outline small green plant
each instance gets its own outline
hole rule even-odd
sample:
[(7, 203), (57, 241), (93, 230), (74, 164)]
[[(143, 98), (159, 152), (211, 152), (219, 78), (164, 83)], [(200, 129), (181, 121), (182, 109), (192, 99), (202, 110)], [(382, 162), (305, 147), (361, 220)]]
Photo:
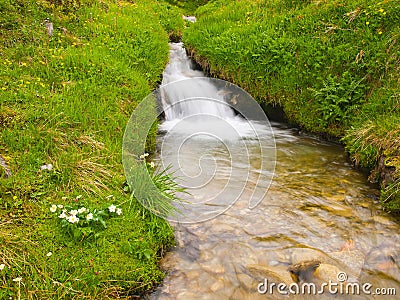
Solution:
[(145, 259), (150, 260), (152, 252), (149, 245), (146, 240), (142, 239), (144, 238), (138, 238), (140, 239), (136, 239), (133, 241), (127, 241), (122, 244), (120, 248), (120, 252), (123, 253), (128, 253), (132, 255), (136, 256), (137, 259), (141, 260), (145, 258)]
[(318, 111), (322, 114), (324, 122), (328, 125), (337, 122), (344, 122), (345, 119), (349, 118), (349, 111), (355, 106), (360, 103), (365, 93), (365, 87), (362, 83), (364, 79), (358, 80), (351, 75), (348, 71), (345, 71), (341, 77), (333, 76), (329, 74), (326, 81), (323, 82), (323, 87), (319, 89), (312, 89), (315, 98), (318, 102), (319, 106)]
[[(113, 217), (122, 216), (122, 209), (113, 204), (109, 205), (107, 208), (98, 210), (88, 208), (83, 202), (79, 204), (65, 206), (53, 204), (50, 207), (50, 211), (56, 216), (65, 232), (72, 238), (79, 241), (83, 241), (93, 237), (96, 238), (100, 235), (101, 231), (107, 228), (106, 220)], [(79, 196), (75, 199), (78, 200)]]

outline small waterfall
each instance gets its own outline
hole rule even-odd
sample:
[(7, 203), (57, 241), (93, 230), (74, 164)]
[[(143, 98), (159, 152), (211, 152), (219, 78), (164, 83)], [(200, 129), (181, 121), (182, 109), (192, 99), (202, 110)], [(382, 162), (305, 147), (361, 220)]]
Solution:
[[(224, 94), (212, 83), (205, 77), (204, 73), (195, 69), (193, 63), (187, 55), (185, 50), (182, 46), (182, 43), (170, 43), (170, 62), (167, 66), (163, 74), (161, 97), (165, 115), (166, 121), (171, 121), (177, 119), (181, 119), (191, 116), (212, 116), (224, 119), (236, 117), (233, 110), (224, 99)], [(184, 81), (190, 78), (197, 78), (197, 80)], [(173, 82), (176, 84), (169, 87), (168, 84)], [(181, 80), (181, 84), (175, 83)]]
[[(244, 194), (244, 190), (250, 193), (245, 197), (249, 208), (253, 208), (263, 199), (271, 181), (275, 164), (275, 142), (272, 129), (267, 118), (259, 105), (246, 91), (231, 83), (218, 79), (205, 77), (203, 72), (196, 70), (181, 43), (170, 44), (170, 61), (163, 74), (163, 80), (159, 92), (166, 120), (159, 126), (164, 133), (160, 146), (160, 156), (163, 167), (172, 166), (176, 176), (180, 179), (180, 186), (185, 187), (192, 196), (184, 198), (190, 203), (177, 216), (180, 222), (196, 222), (212, 218), (222, 213)], [(240, 185), (233, 180), (236, 174), (240, 179)], [(265, 155), (268, 159), (261, 159)]]

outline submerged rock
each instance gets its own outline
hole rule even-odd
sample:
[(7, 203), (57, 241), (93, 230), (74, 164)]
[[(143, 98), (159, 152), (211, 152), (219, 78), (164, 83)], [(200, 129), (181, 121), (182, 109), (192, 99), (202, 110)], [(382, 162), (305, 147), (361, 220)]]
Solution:
[(294, 251), (291, 253), (290, 258), (290, 263), (293, 265), (299, 264), (303, 262), (315, 260), (317, 260), (321, 262), (325, 262), (330, 258), (326, 257), (326, 254), (321, 251), (309, 248), (294, 248)]
[(347, 273), (352, 277), (358, 278), (361, 272), (362, 268), (364, 264), (365, 256), (361, 251), (357, 250), (354, 250), (350, 251), (341, 251), (328, 253), (329, 256), (340, 264), (340, 265), (345, 267)]
[(293, 280), (297, 283), (313, 283), (319, 285), (330, 282), (344, 282), (348, 280), (347, 274), (343, 270), (336, 266), (331, 264), (326, 263), (322, 263), (317, 260), (309, 260), (311, 261), (306, 261), (290, 266), (288, 269)]
[(369, 275), (373, 276), (378, 274), (382, 277), (396, 281), (400, 283), (400, 257), (396, 245), (383, 244), (383, 245), (374, 248), (368, 253), (366, 257), (365, 262), (362, 268), (362, 277), (369, 276)]
[(327, 283), (331, 281), (332, 282), (343, 282), (347, 281), (347, 274), (340, 269), (336, 266), (330, 264), (326, 264), (322, 263), (316, 268), (314, 274), (313, 272), (314, 280), (317, 283)]
[(265, 278), (269, 279), (271, 282), (280, 283), (284, 283), (288, 285), (289, 285), (294, 282), (294, 281), (287, 269), (283, 266), (265, 266), (253, 264), (251, 264), (246, 267), (246, 268), (253, 277), (259, 280), (263, 280)]

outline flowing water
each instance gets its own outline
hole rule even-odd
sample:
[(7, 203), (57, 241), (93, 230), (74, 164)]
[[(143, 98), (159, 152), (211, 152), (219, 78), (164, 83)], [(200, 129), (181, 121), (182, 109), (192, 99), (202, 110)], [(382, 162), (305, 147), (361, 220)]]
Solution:
[[(382, 299), (375, 294), (377, 288), (395, 288), (398, 296), (384, 296), (388, 299), (398, 299), (400, 292), (400, 227), (398, 222), (381, 210), (377, 200), (378, 191), (366, 181), (366, 175), (355, 170), (348, 162), (341, 146), (319, 140), (302, 134), (281, 124), (269, 124), (256, 121), (250, 124), (221, 102), (212, 104), (202, 99), (174, 105), (174, 98), (185, 97), (185, 87), (181, 87), (172, 93), (168, 91), (162, 96), (166, 119), (161, 128), (164, 133), (159, 140), (159, 161), (165, 165), (171, 164), (179, 177), (180, 184), (188, 188), (189, 195), (181, 195), (189, 202), (181, 208), (181, 214), (170, 219), (176, 231), (177, 246), (172, 249), (162, 261), (162, 266), (168, 273), (162, 285), (150, 297), (154, 299), (283, 299), (288, 298), (310, 299), (310, 295), (284, 295), (270, 288), (263, 295), (268, 282), (291, 284), (313, 281), (317, 284), (330, 280), (338, 282), (337, 274), (344, 271), (348, 279), (343, 283), (372, 284), (370, 296), (361, 290), (359, 296), (336, 293), (326, 293), (318, 297), (346, 299)], [(171, 61), (164, 74), (163, 84), (204, 75), (199, 71), (195, 71), (180, 44), (171, 44)], [(201, 82), (199, 86), (189, 86), (188, 91), (199, 89), (209, 98), (221, 93), (217, 86)], [(320, 267), (309, 269), (305, 268), (291, 276), (288, 270), (292, 267), (306, 265), (310, 261), (317, 261)], [(262, 192), (262, 201), (249, 205), (256, 188)], [(381, 290), (387, 293), (395, 290)]]

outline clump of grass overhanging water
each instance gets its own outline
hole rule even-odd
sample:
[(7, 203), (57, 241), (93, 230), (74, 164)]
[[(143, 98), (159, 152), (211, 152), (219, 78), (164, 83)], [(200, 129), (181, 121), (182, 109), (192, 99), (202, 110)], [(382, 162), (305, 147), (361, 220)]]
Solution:
[[(254, 96), (259, 102), (281, 106), (290, 122), (310, 132), (317, 133), (337, 140), (341, 138), (355, 163), (375, 170), (381, 159), (386, 160), (386, 169), (381, 168), (376, 177), (382, 182), (382, 202), (392, 212), (399, 211), (400, 204), (397, 181), (399, 177), (399, 150), (400, 146), (398, 135), (400, 108), (399, 96), (400, 90), (399, 78), (400, 24), (400, 8), (398, 1), (360, 0), (308, 1), (261, 1), (241, 1), (214, 0), (196, 10), (195, 16), (199, 19), (184, 32), (183, 40), (198, 61), (213, 74), (236, 83)], [(392, 175), (392, 184), (381, 180), (385, 173)]]
[(156, 192), (146, 195), (146, 207), (151, 211), (157, 215), (165, 218), (173, 216), (178, 212), (179, 212), (179, 208), (177, 204), (182, 204), (184, 201), (176, 196), (180, 193), (187, 193), (185, 189), (179, 186), (179, 185), (176, 181), (177, 177), (174, 177), (174, 172), (171, 170), (172, 166), (167, 166), (165, 169), (161, 170), (160, 167), (155, 167), (153, 163), (147, 164), (147, 170), (156, 188), (152, 190)]
[[(138, 103), (155, 88), (168, 60), (168, 41), (172, 31), (180, 32), (183, 25), (180, 12), (169, 4), (159, 1), (143, 0), (136, 3), (124, 1), (61, 1), (5, 0), (0, 3), (1, 16), (0, 25), (3, 33), (0, 37), (0, 153), (2, 160), (0, 171), (0, 299), (103, 299), (140, 294), (154, 287), (164, 276), (157, 266), (158, 260), (173, 243), (173, 231), (167, 222), (151, 213), (133, 198), (127, 188), (121, 162), (121, 151), (123, 131), (127, 121)], [(155, 129), (150, 132), (148, 149), (154, 149)]]

